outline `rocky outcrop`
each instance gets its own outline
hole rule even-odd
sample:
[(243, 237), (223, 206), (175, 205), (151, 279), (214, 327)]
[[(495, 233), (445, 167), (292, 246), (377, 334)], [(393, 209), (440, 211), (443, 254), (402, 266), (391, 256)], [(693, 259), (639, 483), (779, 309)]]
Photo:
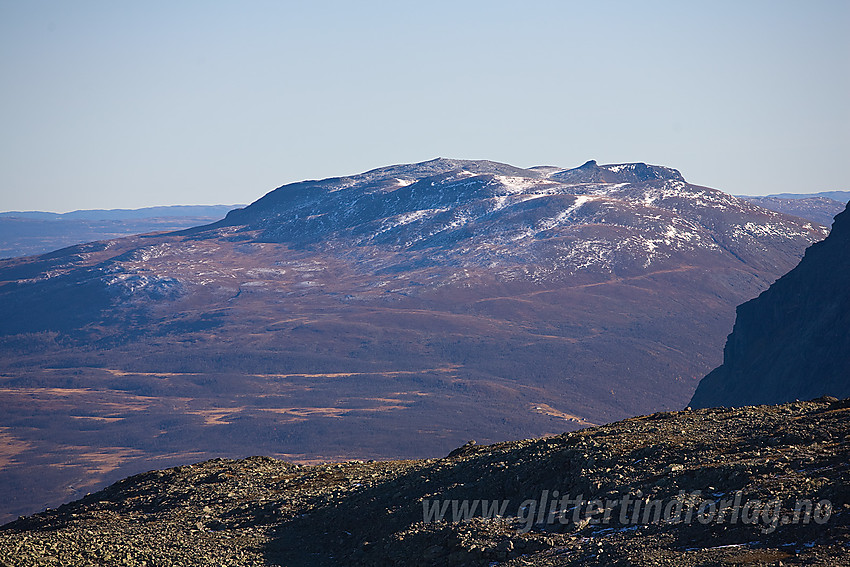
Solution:
[(589, 160), (580, 167), (553, 173), (551, 177), (565, 183), (639, 183), (657, 180), (685, 181), (678, 170), (671, 168), (643, 163), (614, 164), (599, 166), (595, 160)]
[(552, 437), (480, 446), (471, 443), (443, 459), (342, 463), (301, 466), (260, 456), (242, 460), (219, 459), (133, 476), (75, 502), (6, 525), (0, 531), (0, 565), (255, 566), (510, 566), (528, 565), (558, 567), (629, 565), (705, 566), (710, 565), (850, 565), (850, 473), (847, 468), (850, 400), (822, 399), (785, 405), (659, 413)]
[(778, 403), (828, 394), (843, 397), (850, 395), (850, 204), (848, 209), (836, 216), (832, 231), (828, 238), (811, 246), (798, 266), (777, 281), (758, 297), (740, 306), (737, 311), (737, 320), (724, 350), (724, 363), (702, 380), (691, 402), (692, 407), (731, 406), (765, 403)]

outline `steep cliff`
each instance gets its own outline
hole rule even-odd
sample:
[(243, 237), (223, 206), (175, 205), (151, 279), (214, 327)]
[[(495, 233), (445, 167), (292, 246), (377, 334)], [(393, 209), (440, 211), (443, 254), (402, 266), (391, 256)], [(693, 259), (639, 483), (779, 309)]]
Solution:
[(758, 297), (738, 307), (735, 327), (724, 348), (724, 363), (702, 380), (690, 404), (695, 407), (730, 406), (783, 402), (829, 394), (841, 397), (850, 396), (850, 204), (845, 211), (836, 216), (832, 231), (828, 238), (811, 246), (798, 266), (777, 281)]

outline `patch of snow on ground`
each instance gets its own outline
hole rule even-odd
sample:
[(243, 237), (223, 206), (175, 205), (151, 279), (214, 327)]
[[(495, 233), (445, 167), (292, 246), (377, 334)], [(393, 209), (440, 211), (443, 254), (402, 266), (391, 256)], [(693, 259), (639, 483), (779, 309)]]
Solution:
[(435, 208), (433, 209), (423, 209), (398, 215), (385, 219), (381, 229), (372, 236), (374, 237), (396, 228), (407, 225), (427, 217), (435, 215), (450, 210), (447, 208)]
[(253, 278), (270, 277), (278, 277), (286, 274), (286, 269), (276, 268), (259, 267), (257, 268), (253, 268), (247, 271), (246, 275)]
[(466, 224), (470, 219), (469, 215), (464, 214), (459, 216), (449, 223), (450, 224), (445, 225), (436, 231), (430, 234), (429, 236), (442, 232), (455, 229), (460, 227)]
[(552, 229), (563, 224), (583, 205), (587, 202), (595, 199), (595, 197), (593, 196), (586, 195), (576, 196), (576, 199), (572, 205), (554, 217), (549, 219), (544, 219), (537, 224), (537, 228), (538, 232)]
[(577, 243), (569, 249), (565, 257), (576, 271), (592, 267), (602, 267), (610, 269), (612, 256), (614, 251), (609, 241), (603, 240), (586, 240)]
[[(476, 177), (480, 174), (470, 171), (466, 170), (459, 170), (450, 175), (443, 179), (442, 183), (447, 183), (451, 182), (455, 180), (466, 179), (472, 177)], [(433, 181), (431, 185), (434, 185)]]
[(395, 217), (394, 223), (394, 227), (406, 225), (426, 217), (448, 210), (447, 208), (440, 208), (436, 209), (424, 209), (402, 214)]
[(789, 238), (799, 236), (802, 231), (793, 228), (785, 225), (768, 223), (760, 224), (752, 222), (748, 222), (732, 229), (732, 233), (733, 237), (738, 238), (746, 236), (757, 238), (761, 238), (771, 236)]
[(623, 188), (629, 186), (631, 183), (606, 183), (602, 184), (595, 184), (588, 187), (588, 194), (596, 196), (606, 196), (617, 192)]
[(361, 182), (351, 178), (336, 180), (334, 185), (326, 191), (329, 193), (333, 193), (341, 190), (350, 188), (359, 185)]
[(508, 205), (508, 201), (510, 200), (510, 195), (502, 195), (494, 198), (494, 203), (493, 208), (489, 211), (494, 212), (500, 210)]
[(505, 176), (495, 176), (495, 179), (499, 184), (503, 188), (510, 194), (525, 193), (539, 185), (539, 180), (531, 179), (523, 177)]

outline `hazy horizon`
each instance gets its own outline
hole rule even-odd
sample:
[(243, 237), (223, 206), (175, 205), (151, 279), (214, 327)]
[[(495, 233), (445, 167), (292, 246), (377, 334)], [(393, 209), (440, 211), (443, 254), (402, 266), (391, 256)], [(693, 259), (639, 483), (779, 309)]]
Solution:
[(850, 73), (845, 72), (850, 61), (850, 5), (841, 1), (715, 3), (537, 2), (520, 6), (499, 2), (430, 3), (422, 6), (385, 3), (198, 2), (127, 4), (92, 0), (70, 3), (48, 0), (0, 4), (0, 64), (4, 77), (0, 109), (5, 132), (0, 137), (0, 210), (64, 211), (162, 206), (171, 203), (247, 203), (288, 182), (355, 174), (386, 165), (424, 161), (437, 156), (498, 161), (521, 167), (549, 164), (569, 168), (593, 158), (600, 163), (644, 162), (678, 168), (689, 182), (743, 195), (819, 192), (850, 189), (844, 161), (850, 147)]
[[(159, 204), (147, 205), (140, 207), (113, 207), (109, 208), (101, 207), (97, 207), (82, 209), (72, 209), (60, 211), (52, 210), (37, 209), (22, 210), (18, 209), (12, 210), (0, 210), (0, 214), (5, 215), (12, 213), (50, 213), (60, 215), (66, 215), (70, 213), (89, 211), (134, 211), (146, 209), (151, 209), (175, 207), (245, 207), (251, 203), (174, 203), (172, 204)], [(832, 193), (850, 193), (850, 190), (842, 190), (831, 190), (772, 193), (764, 195), (748, 194), (738, 194), (738, 196), (756, 197), (757, 196), (775, 196), (780, 197), (784, 195)], [(276, 188), (272, 188), (267, 191), (273, 191)], [(308, 181), (309, 179), (299, 180), (302, 181)], [(334, 177), (344, 177), (341, 175)]]

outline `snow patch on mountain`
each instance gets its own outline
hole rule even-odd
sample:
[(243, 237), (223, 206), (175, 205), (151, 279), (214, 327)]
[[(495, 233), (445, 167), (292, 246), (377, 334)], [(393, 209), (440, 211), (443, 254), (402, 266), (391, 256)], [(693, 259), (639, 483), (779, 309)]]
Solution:
[(586, 203), (590, 201), (595, 200), (596, 196), (585, 195), (576, 196), (575, 202), (569, 207), (551, 219), (546, 219), (538, 223), (537, 228), (538, 233), (543, 231), (550, 230), (555, 227), (564, 225), (574, 214), (579, 209)]
[(690, 253), (698, 249), (714, 252), (723, 247), (741, 258), (764, 249), (759, 239), (817, 240), (824, 235), (790, 219), (710, 188), (689, 185), (675, 169), (641, 163), (601, 165), (591, 161), (577, 168), (566, 170), (550, 167), (526, 170), (492, 162), (439, 159), (426, 162), (378, 169), (361, 175), (284, 186), (229, 219), (244, 222), (244, 230), (260, 230), (260, 240), (300, 246), (340, 248), (347, 246), (384, 247), (393, 254), (424, 254), (433, 262), (481, 268), (490, 267), (500, 273), (520, 274), (509, 266), (519, 263), (535, 263), (535, 277), (559, 277), (563, 273), (587, 269), (614, 270), (647, 267), (679, 253)]

